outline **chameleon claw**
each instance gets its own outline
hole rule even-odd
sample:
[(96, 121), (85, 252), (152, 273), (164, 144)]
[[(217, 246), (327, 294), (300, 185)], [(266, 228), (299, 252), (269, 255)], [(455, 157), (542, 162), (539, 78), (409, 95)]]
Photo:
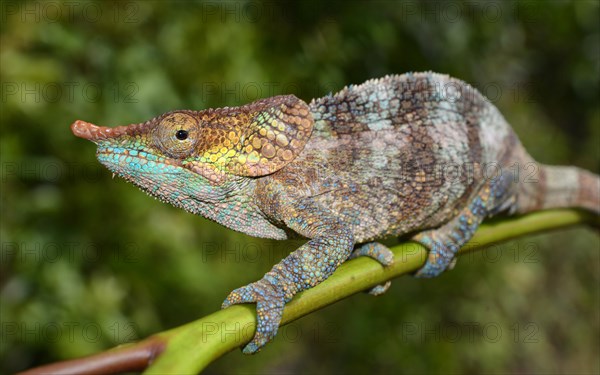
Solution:
[(245, 346), (242, 350), (243, 354), (244, 354), (248, 355), (257, 353), (260, 349), (260, 348), (253, 340)]
[(457, 262), (457, 258), (456, 257), (452, 259), (448, 266), (448, 270), (453, 270), (455, 267)]
[(383, 284), (377, 285), (366, 292), (374, 296), (378, 296), (383, 294), (388, 290), (391, 285), (391, 281), (389, 280)]
[(271, 283), (264, 279), (258, 281), (232, 291), (222, 304), (222, 308), (228, 307), (234, 304), (249, 303), (256, 303), (257, 319), (256, 333), (252, 340), (241, 350), (245, 354), (253, 354), (259, 351), (265, 345), (273, 339), (277, 332), (282, 315), (285, 303), (284, 294), (278, 286)]

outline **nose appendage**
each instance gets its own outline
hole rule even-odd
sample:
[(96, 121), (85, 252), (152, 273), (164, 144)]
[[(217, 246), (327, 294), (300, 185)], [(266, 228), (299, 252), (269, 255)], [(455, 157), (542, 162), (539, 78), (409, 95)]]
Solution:
[(116, 137), (125, 133), (127, 128), (128, 127), (122, 126), (112, 128), (99, 126), (80, 120), (76, 120), (71, 126), (72, 131), (75, 136), (95, 142), (96, 141), (112, 138)]
[(93, 140), (97, 139), (99, 127), (93, 124), (80, 120), (76, 120), (71, 126), (72, 131), (75, 136), (93, 141)]

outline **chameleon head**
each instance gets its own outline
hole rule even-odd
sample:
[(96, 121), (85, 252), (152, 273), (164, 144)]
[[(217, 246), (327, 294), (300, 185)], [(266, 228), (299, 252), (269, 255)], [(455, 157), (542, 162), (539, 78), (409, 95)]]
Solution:
[(268, 98), (240, 107), (191, 111), (185, 110), (166, 113), (146, 122), (113, 128), (103, 127), (79, 120), (70, 126), (76, 136), (92, 141), (98, 145), (97, 156), (99, 161), (116, 174), (128, 180), (150, 194), (175, 205), (191, 211), (194, 201), (209, 203), (218, 200), (240, 185), (241, 181), (274, 173), (289, 163), (302, 151), (312, 131), (313, 121), (307, 103), (291, 95)]

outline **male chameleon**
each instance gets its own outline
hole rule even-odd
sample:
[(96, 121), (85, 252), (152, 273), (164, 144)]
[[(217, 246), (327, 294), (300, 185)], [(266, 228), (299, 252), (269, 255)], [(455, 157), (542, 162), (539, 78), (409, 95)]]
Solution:
[[(326, 279), (347, 259), (358, 256), (370, 256), (385, 266), (393, 261), (391, 251), (374, 240), (407, 234), (430, 250), (426, 263), (415, 275), (419, 277), (435, 277), (451, 266), (458, 249), (470, 239), (483, 219), (502, 211), (522, 213), (552, 207), (578, 206), (600, 214), (600, 177), (575, 167), (554, 167), (535, 164), (498, 110), (476, 90), (464, 82), (444, 75), (429, 72), (388, 76), (345, 88), (336, 94), (313, 100), (308, 104), (292, 95), (270, 97), (242, 106), (197, 111), (183, 110), (168, 112), (143, 123), (112, 128), (102, 127), (78, 120), (70, 126), (74, 134), (97, 143), (97, 159), (112, 171), (159, 199), (248, 235), (281, 240), (299, 236), (309, 240), (276, 265), (261, 280), (232, 291), (221, 306), (257, 302), (257, 327), (255, 337), (244, 348), (244, 353), (255, 353), (276, 335), (284, 306), (298, 292), (313, 287)], [(372, 294), (383, 293), (389, 283), (371, 289)]]

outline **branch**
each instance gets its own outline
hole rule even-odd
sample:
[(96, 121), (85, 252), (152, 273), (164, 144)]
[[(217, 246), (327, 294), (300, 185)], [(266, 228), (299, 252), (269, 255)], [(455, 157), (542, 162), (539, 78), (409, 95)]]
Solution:
[[(22, 374), (58, 373), (69, 374), (111, 373), (146, 370), (146, 374), (183, 373), (197, 373), (224, 354), (250, 341), (254, 334), (255, 324), (255, 305), (250, 304), (232, 306), (185, 325), (156, 334), (138, 343), (122, 345), (101, 353), (78, 359), (60, 362), (28, 370)], [(286, 305), (281, 324), (286, 324), (358, 292), (363, 291), (396, 277), (414, 272), (424, 264), (427, 254), (426, 248), (414, 242), (407, 242), (391, 248), (395, 258), (391, 266), (384, 268), (372, 259), (362, 257), (343, 263), (330, 278), (313, 288), (300, 293)], [(463, 254), (467, 252), (521, 236), (585, 223), (600, 228), (600, 217), (590, 213), (572, 209), (561, 209), (534, 213), (523, 216), (491, 221), (481, 226), (473, 238), (458, 252)]]

